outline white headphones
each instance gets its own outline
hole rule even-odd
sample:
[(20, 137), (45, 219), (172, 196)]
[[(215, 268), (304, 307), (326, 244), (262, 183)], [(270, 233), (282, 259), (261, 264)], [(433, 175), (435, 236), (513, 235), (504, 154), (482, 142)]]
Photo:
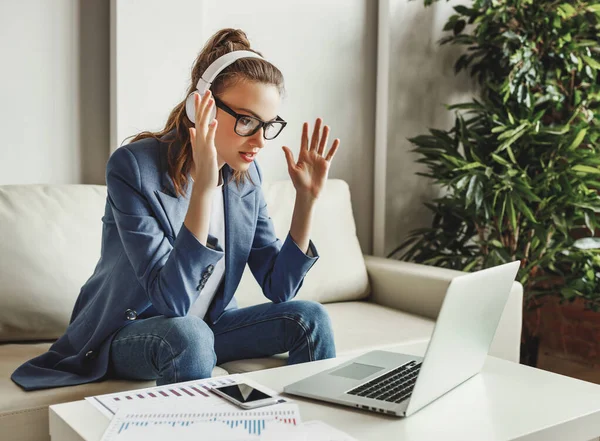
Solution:
[[(232, 63), (241, 58), (256, 58), (265, 59), (252, 51), (239, 50), (230, 52), (220, 57), (209, 66), (198, 81), (196, 88), (202, 98), (205, 91), (211, 87), (212, 83), (219, 73)], [(193, 123), (195, 123), (195, 114), (194, 91), (186, 98), (186, 113), (189, 119)], [(212, 111), (209, 120), (212, 121), (216, 115), (216, 107), (213, 103)]]

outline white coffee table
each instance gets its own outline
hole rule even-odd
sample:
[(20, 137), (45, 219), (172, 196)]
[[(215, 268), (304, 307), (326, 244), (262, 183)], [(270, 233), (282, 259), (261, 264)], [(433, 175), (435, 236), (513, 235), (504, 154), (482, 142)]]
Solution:
[[(493, 357), (488, 357), (482, 372), (413, 415), (404, 419), (352, 409), (347, 407), (290, 396), (298, 403), (303, 421), (321, 420), (361, 440), (446, 441), (491, 441), (510, 440), (543, 441), (587, 441), (600, 437), (600, 385), (586, 382), (517, 364)], [(50, 434), (53, 441), (99, 441), (110, 421), (85, 400), (73, 402), (50, 406), (49, 414)], [(331, 359), (244, 374), (280, 393), (285, 385), (341, 363), (350, 357)], [(386, 349), (423, 356), (427, 343), (422, 342)]]

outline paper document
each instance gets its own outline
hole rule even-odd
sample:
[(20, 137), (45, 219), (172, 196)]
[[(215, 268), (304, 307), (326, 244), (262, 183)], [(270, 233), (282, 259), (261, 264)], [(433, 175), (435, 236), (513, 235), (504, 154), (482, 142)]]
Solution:
[(230, 384), (242, 381), (266, 391), (283, 403), (294, 401), (287, 398), (282, 397), (274, 391), (247, 378), (240, 374), (227, 375), (208, 379), (185, 382), (168, 385), (95, 396), (84, 398), (91, 404), (110, 419), (115, 415), (123, 403), (141, 403), (151, 401), (157, 401), (162, 399), (169, 400), (169, 405), (178, 401), (193, 397), (197, 402), (194, 409), (207, 408), (218, 406), (226, 406), (232, 408), (239, 409), (232, 404), (210, 391), (212, 387)]
[(301, 426), (300, 416), (297, 405), (288, 403), (273, 405), (251, 410), (243, 410), (233, 407), (196, 410), (195, 405), (200, 401), (188, 398), (166, 406), (166, 400), (131, 403), (123, 404), (111, 421), (101, 441), (131, 441), (135, 440), (154, 441), (169, 439), (177, 439), (177, 441), (196, 441), (200, 439), (208, 439), (216, 441), (287, 440), (294, 441), (307, 440)]

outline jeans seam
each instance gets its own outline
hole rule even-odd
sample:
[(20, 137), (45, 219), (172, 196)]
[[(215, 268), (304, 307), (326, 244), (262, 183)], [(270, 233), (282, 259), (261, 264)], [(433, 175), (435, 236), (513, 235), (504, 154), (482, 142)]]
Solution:
[[(114, 339), (112, 344), (121, 342), (122, 341), (138, 339), (144, 339), (147, 337), (158, 338), (161, 342), (161, 344), (165, 344), (167, 346), (171, 353), (170, 361), (173, 369), (175, 382), (177, 382), (177, 370), (176, 365), (174, 361), (174, 353), (172, 348), (170, 344), (164, 337), (154, 334), (145, 334), (141, 335), (126, 336), (120, 339)], [(156, 373), (160, 374), (160, 370)]]
[(308, 343), (309, 353), (309, 357), (310, 361), (314, 361), (313, 350), (313, 343), (310, 337), (310, 333), (308, 331), (307, 326), (303, 323), (301, 319), (298, 319), (292, 316), (283, 315), (275, 317), (269, 318), (241, 325), (228, 329), (227, 330), (213, 335), (217, 336), (246, 327), (265, 322), (281, 319), (285, 319), (290, 320), (294, 322), (300, 326), (304, 332)]

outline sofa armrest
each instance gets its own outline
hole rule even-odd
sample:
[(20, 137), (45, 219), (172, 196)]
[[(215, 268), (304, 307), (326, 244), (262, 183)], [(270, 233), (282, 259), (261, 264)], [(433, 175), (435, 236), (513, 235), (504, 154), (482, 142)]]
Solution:
[[(436, 320), (441, 308), (445, 293), (452, 278), (465, 273), (460, 271), (365, 255), (365, 262), (371, 287), (371, 294), (368, 300), (380, 305), (394, 308), (402, 311)], [(519, 362), (522, 320), (523, 289), (521, 283), (514, 281), (512, 288), (490, 350), (490, 355), (516, 362)]]

